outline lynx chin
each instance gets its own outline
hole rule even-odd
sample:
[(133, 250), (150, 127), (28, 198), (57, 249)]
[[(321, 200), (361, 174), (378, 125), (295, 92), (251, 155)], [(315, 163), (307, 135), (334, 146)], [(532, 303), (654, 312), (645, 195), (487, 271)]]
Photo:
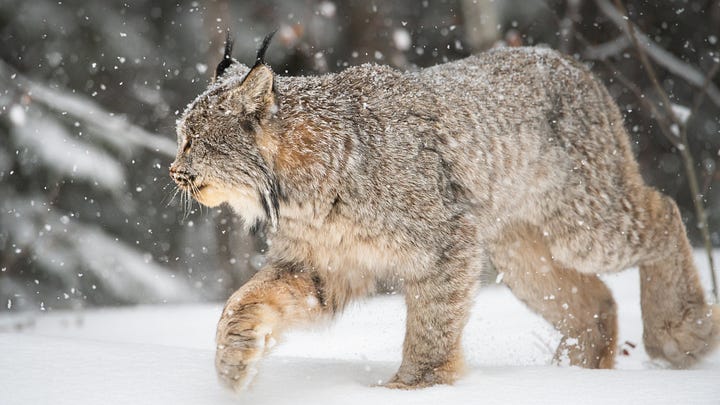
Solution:
[(639, 266), (644, 342), (649, 355), (681, 368), (697, 362), (719, 342), (720, 309), (706, 303), (680, 215), (674, 201), (643, 183), (619, 111), (605, 87), (582, 65), (551, 50), (535, 48), (500, 49), (414, 72), (401, 72), (386, 66), (364, 65), (317, 77), (284, 77), (275, 74), (263, 58), (270, 36), (266, 38), (251, 69), (232, 58), (230, 40), (210, 87), (188, 106), (177, 125), (179, 150), (169, 172), (181, 189), (206, 206), (229, 205), (249, 226), (267, 224), (269, 244), (268, 264), (228, 299), (218, 324), (216, 366), (221, 381), (236, 391), (247, 386), (256, 372), (256, 364), (287, 329), (332, 318), (352, 300), (372, 293), (379, 279), (402, 279), (407, 312), (402, 364), (386, 386), (405, 389), (452, 383), (463, 374), (462, 333), (481, 272), (492, 262), (514, 294), (564, 335), (554, 358), (585, 368), (613, 368), (616, 349), (617, 319), (614, 298), (597, 275)]

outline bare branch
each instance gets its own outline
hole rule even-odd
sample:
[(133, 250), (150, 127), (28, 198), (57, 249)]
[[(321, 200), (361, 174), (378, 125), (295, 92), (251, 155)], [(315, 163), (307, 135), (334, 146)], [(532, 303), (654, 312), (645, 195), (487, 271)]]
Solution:
[[(635, 26), (629, 18), (626, 10), (620, 0), (615, 0), (615, 4), (617, 8), (624, 17), (623, 18), (626, 22), (626, 31), (631, 41), (637, 52), (641, 62), (647, 73), (656, 91), (662, 100), (662, 105), (668, 117), (676, 123), (681, 124), (672, 108), (672, 104), (667, 94), (659, 82), (654, 68), (648, 58), (645, 48), (640, 43), (638, 39), (638, 35), (643, 35), (642, 33), (638, 34), (635, 29)], [(646, 36), (643, 40), (649, 41)], [(597, 0), (602, 2), (603, 0)]]
[(696, 95), (693, 102), (691, 110), (691, 115), (694, 115), (697, 111), (702, 103), (712, 81), (714, 77), (720, 70), (720, 61), (718, 61), (708, 72), (705, 78), (704, 84), (701, 86), (700, 90)]
[[(717, 281), (715, 272), (714, 259), (712, 253), (712, 244), (710, 238), (707, 216), (702, 199), (702, 194), (695, 176), (690, 180), (690, 187), (693, 194), (693, 199), (698, 217), (698, 223), (701, 227), (701, 233), (703, 236), (704, 246), (708, 257), (711, 276), (711, 281), (716, 302), (720, 301)], [(695, 97), (691, 108), (690, 117), (694, 116), (701, 105), (709, 85), (714, 77), (720, 69), (720, 62), (717, 62), (706, 75), (705, 82), (698, 93)], [(685, 165), (689, 167), (689, 171), (694, 172), (694, 160), (689, 150), (681, 150), (681, 154), (684, 159)], [(681, 139), (686, 145), (688, 141), (687, 125), (682, 126)]]
[[(679, 118), (673, 109), (668, 95), (659, 83), (655, 70), (647, 57), (646, 50), (640, 43), (634, 25), (627, 16), (627, 12), (620, 0), (615, 0), (616, 11), (613, 6), (608, 4), (615, 12), (620, 14), (620, 18), (626, 20), (627, 26), (625, 30), (637, 51), (639, 58), (653, 85), (663, 102), (663, 107), (667, 116), (680, 130), (676, 133), (679, 138), (679, 143), (674, 142), (681, 156), (688, 180), (691, 195), (697, 218), (697, 225), (702, 235), (707, 256), (711, 275), (712, 289), (715, 301), (720, 300), (717, 284), (712, 248), (708, 226), (707, 216), (698, 183), (694, 159), (688, 147), (687, 127), (685, 122)], [(703, 77), (703, 87), (695, 101), (698, 105), (702, 100), (702, 96), (710, 87), (712, 77), (715, 73), (712, 68), (710, 73)], [(673, 137), (667, 133), (672, 132), (671, 127), (667, 127), (667, 120), (660, 125), (665, 128), (662, 133), (672, 141)], [(595, 0), (598, 4), (606, 2), (606, 0)]]
[[(630, 29), (635, 31), (636, 39), (640, 48), (657, 63), (672, 73), (682, 78), (691, 84), (697, 87), (703, 86), (705, 81), (705, 74), (695, 67), (681, 60), (658, 45), (643, 33), (638, 30), (626, 17), (625, 14), (618, 10), (625, 10), (621, 3), (619, 8), (614, 7), (609, 0), (595, 0), (595, 2), (601, 12), (602, 12), (620, 29), (628, 35)], [(720, 108), (720, 89), (711, 82), (708, 86), (707, 95), (711, 101)]]
[(560, 23), (560, 32), (561, 38), (559, 48), (562, 53), (569, 54), (573, 46), (573, 41), (574, 37), (575, 25), (580, 19), (580, 12), (583, 0), (566, 0), (566, 11), (564, 16)]
[(678, 149), (681, 149), (679, 138), (671, 133), (669, 129), (671, 124), (653, 102), (645, 96), (640, 88), (623, 74), (619, 71), (616, 71), (613, 66), (606, 61), (602, 61), (607, 64), (610, 69), (614, 71), (614, 77), (618, 79), (625, 87), (629, 89), (644, 106), (649, 109), (651, 113), (660, 124), (658, 127), (666, 138), (669, 140), (672, 145)]

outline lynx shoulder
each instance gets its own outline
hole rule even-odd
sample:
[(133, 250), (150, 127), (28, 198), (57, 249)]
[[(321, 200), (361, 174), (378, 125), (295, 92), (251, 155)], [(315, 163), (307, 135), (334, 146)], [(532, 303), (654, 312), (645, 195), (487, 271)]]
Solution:
[(706, 304), (676, 203), (643, 183), (633, 156), (620, 112), (603, 85), (582, 65), (551, 50), (532, 48), (502, 49), (410, 73), (374, 65), (356, 66), (336, 74), (313, 77), (276, 76), (263, 59), (268, 37), (251, 69), (230, 58), (230, 45), (210, 87), (188, 106), (178, 124), (179, 151), (170, 171), (178, 186), (206, 205), (229, 204), (249, 225), (267, 223), (270, 247), (267, 266), (229, 298), (218, 325), (216, 367), (222, 381), (237, 391), (249, 384), (255, 364), (268, 349), (266, 342), (292, 327), (332, 317), (353, 299), (371, 294), (378, 279), (402, 279), (408, 313), (402, 365), (386, 385), (400, 389), (454, 382), (463, 371), (461, 337), (479, 275), (491, 260), (515, 295), (556, 327), (564, 336), (555, 356), (587, 368), (613, 367), (617, 328), (615, 304), (609, 290), (596, 275), (640, 266), (645, 347), (650, 354), (680, 368), (692, 365), (718, 343), (720, 310)]

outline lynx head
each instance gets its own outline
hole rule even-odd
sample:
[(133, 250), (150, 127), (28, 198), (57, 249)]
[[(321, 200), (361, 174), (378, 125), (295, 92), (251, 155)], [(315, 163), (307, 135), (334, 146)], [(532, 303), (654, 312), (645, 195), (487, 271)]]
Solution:
[(208, 207), (216, 206), (222, 203), (229, 203), (245, 220), (247, 225), (255, 225), (259, 222), (268, 222), (275, 228), (277, 220), (279, 186), (270, 166), (261, 155), (257, 139), (272, 127), (274, 116), (278, 109), (273, 70), (264, 62), (264, 55), (273, 33), (264, 39), (253, 67), (249, 69), (231, 58), (232, 44), (228, 35), (223, 59), (217, 66), (215, 78), (206, 91), (189, 105), (177, 123), (178, 149), (177, 155), (170, 168), (170, 174), (182, 192)]

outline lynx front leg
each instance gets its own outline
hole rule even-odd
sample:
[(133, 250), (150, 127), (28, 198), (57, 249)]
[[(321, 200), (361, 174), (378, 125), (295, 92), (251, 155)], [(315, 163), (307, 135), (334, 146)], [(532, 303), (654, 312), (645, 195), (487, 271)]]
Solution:
[(464, 367), (461, 345), (462, 331), (466, 323), (471, 305), (471, 297), (475, 284), (475, 277), (471, 276), (466, 263), (458, 263), (454, 259), (452, 263), (447, 263), (440, 266), (440, 270), (424, 279), (406, 283), (405, 289), (407, 310), (406, 335), (404, 342), (402, 363), (397, 373), (385, 386), (392, 388), (412, 389), (441, 384), (449, 384), (454, 382), (462, 372)]
[(256, 372), (254, 365), (273, 345), (279, 334), (288, 327), (317, 320), (332, 313), (334, 305), (328, 305), (328, 294), (324, 280), (318, 274), (307, 271), (296, 265), (271, 265), (258, 273), (246, 284), (231, 296), (227, 302), (218, 325), (216, 337), (217, 348), (216, 357), (216, 369), (221, 382), (235, 391), (243, 390), (251, 381)]

